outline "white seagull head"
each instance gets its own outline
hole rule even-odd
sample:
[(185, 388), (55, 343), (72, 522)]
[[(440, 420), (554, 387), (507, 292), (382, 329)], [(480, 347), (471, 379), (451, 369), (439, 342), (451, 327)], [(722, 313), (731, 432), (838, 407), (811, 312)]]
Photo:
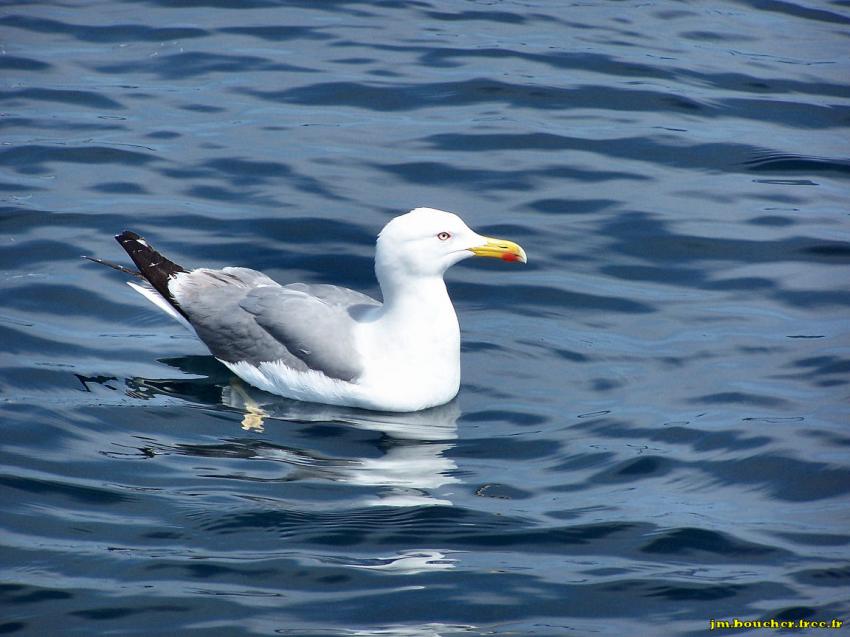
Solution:
[(527, 262), (526, 254), (520, 246), (511, 241), (486, 237), (474, 232), (456, 214), (436, 209), (420, 207), (392, 219), (379, 234), (376, 252), (376, 269), (381, 279), (381, 271), (389, 268), (398, 274), (409, 276), (441, 276), (452, 265), (468, 257), (477, 256), (498, 258), (508, 261)]

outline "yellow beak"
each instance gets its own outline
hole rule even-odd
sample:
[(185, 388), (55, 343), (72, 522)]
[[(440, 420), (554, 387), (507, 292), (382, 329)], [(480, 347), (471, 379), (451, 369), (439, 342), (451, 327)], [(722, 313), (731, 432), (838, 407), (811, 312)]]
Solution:
[(526, 254), (522, 247), (511, 241), (500, 239), (485, 237), (486, 243), (480, 246), (469, 248), (476, 256), (498, 258), (509, 262), (518, 261), (522, 263), (527, 263), (527, 259)]

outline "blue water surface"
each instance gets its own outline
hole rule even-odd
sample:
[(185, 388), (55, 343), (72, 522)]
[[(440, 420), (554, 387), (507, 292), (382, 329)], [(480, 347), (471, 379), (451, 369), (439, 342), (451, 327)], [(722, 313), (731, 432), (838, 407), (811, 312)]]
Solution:
[[(4, 3), (0, 10), (0, 344), (0, 635), (393, 635), (693, 635), (708, 632), (710, 620), (850, 620), (850, 512), (848, 136), (850, 125), (850, 2), (766, 0), (580, 2), (469, 0), (54, 0)], [(456, 401), (431, 411), (395, 416), (297, 403), (265, 395), (238, 381), (182, 328), (125, 286), (125, 275), (80, 259), (83, 254), (127, 262), (111, 235), (131, 228), (186, 267), (248, 265), (280, 280), (337, 283), (379, 295), (371, 267), (375, 235), (389, 218), (419, 205), (454, 210), (479, 232), (514, 239), (526, 248), (530, 263), (463, 262), (447, 274), (463, 333), (463, 384)]]

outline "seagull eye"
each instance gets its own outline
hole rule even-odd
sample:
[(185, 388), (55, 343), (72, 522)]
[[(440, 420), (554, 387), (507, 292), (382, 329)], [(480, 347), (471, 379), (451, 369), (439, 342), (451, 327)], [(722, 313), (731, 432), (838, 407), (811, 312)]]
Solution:
[(437, 234), (437, 238), (442, 241), (445, 241), (451, 238), (451, 234), (447, 232), (444, 231)]

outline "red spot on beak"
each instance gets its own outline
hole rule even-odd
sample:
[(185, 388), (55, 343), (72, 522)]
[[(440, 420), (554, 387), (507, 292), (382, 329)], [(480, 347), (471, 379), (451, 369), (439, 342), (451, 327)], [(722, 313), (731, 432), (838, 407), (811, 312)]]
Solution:
[(506, 252), (501, 255), (501, 259), (509, 262), (513, 262), (518, 260), (518, 256), (514, 253)]

